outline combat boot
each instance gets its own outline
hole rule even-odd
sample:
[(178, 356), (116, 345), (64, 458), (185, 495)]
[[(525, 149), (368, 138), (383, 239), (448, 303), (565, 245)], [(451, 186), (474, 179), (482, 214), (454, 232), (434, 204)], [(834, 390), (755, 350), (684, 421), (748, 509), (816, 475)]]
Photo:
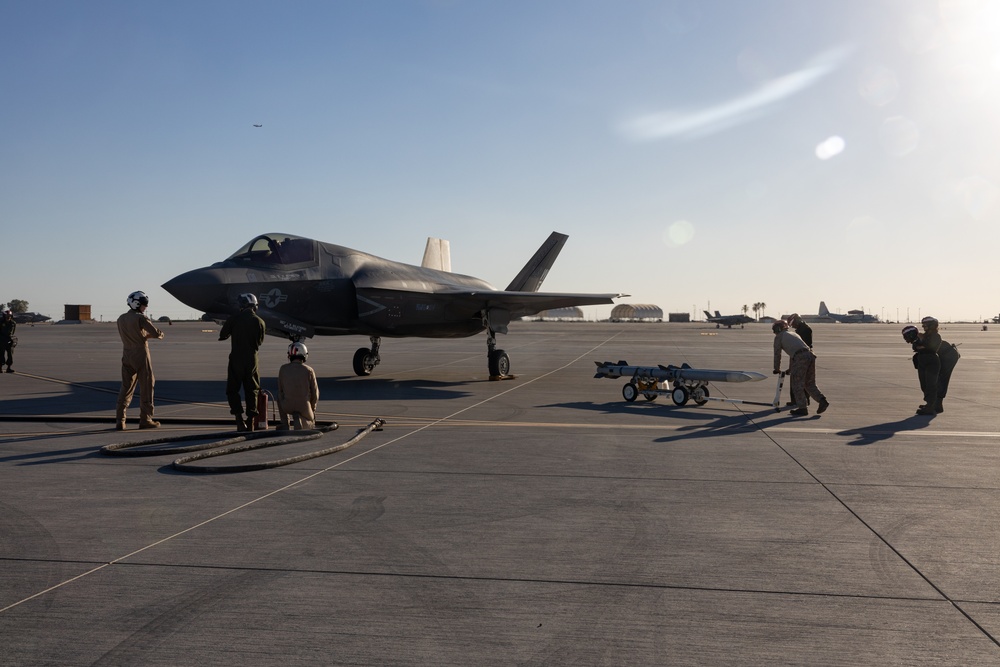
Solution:
[(139, 425), (139, 429), (153, 429), (158, 428), (162, 425), (160, 422), (152, 420), (150, 417), (145, 420), (140, 421)]
[(243, 419), (242, 414), (237, 414), (239, 415), (235, 415), (236, 429), (239, 432), (244, 432), (248, 430), (247, 426), (247, 422)]

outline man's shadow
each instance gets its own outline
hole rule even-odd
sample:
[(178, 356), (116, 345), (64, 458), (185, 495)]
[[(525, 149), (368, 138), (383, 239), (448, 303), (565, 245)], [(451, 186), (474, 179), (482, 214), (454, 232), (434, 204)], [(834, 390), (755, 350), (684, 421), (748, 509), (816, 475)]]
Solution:
[(856, 436), (858, 437), (847, 444), (851, 446), (864, 446), (887, 440), (901, 432), (914, 431), (925, 428), (932, 422), (933, 416), (915, 415), (901, 420), (841, 431), (836, 435), (847, 436)]

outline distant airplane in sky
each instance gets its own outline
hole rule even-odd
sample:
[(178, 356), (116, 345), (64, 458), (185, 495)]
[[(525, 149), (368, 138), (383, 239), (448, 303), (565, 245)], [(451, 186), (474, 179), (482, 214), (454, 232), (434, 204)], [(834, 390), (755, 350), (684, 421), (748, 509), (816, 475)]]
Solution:
[(724, 326), (731, 328), (735, 325), (740, 325), (742, 329), (744, 324), (754, 322), (753, 318), (743, 314), (722, 316), (717, 309), (714, 316), (706, 310), (703, 310), (707, 321), (715, 323), (717, 327)]
[(253, 127), (259, 128), (262, 127), (262, 124), (253, 124)]
[(179, 275), (163, 285), (164, 289), (182, 302), (221, 321), (238, 312), (238, 295), (252, 292), (259, 300), (258, 314), (265, 320), (268, 333), (297, 340), (315, 335), (369, 335), (372, 346), (357, 349), (352, 364), (357, 376), (370, 375), (379, 362), (381, 337), (455, 338), (472, 336), (486, 329), (489, 374), (501, 377), (509, 374), (510, 358), (496, 346), (495, 334), (507, 333), (509, 321), (546, 310), (581, 305), (610, 304), (623, 294), (546, 293), (537, 291), (569, 236), (553, 232), (505, 289), (498, 290), (484, 280), (444, 270), (451, 262), (446, 242), (429, 238), (423, 266), (404, 264), (336, 245), (287, 234), (260, 234), (223, 261)]

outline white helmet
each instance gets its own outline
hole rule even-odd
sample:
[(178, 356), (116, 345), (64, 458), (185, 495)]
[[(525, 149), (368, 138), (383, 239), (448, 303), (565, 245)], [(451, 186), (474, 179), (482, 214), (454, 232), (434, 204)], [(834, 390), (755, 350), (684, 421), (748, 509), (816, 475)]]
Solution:
[(252, 306), (255, 310), (258, 305), (257, 297), (252, 293), (244, 293), (239, 295), (237, 302), (241, 310)]
[(289, 345), (287, 353), (289, 360), (292, 360), (297, 358), (305, 361), (308, 356), (308, 351), (304, 343), (298, 342), (294, 342)]
[(148, 306), (149, 301), (147, 295), (141, 291), (136, 291), (128, 295), (127, 302), (128, 307), (133, 310), (137, 310), (142, 306)]

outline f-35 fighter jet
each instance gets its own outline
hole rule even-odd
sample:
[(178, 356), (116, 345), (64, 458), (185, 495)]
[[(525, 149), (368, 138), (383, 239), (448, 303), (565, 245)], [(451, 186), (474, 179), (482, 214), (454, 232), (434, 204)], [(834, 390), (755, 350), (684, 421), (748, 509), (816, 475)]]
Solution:
[(179, 275), (163, 285), (164, 289), (187, 305), (221, 321), (238, 312), (237, 299), (241, 293), (255, 293), (260, 305), (258, 313), (266, 322), (268, 333), (296, 340), (317, 335), (368, 335), (372, 346), (358, 349), (352, 362), (356, 375), (368, 376), (379, 363), (381, 338), (423, 337), (428, 338), (468, 337), (486, 329), (489, 375), (500, 378), (510, 373), (510, 358), (496, 346), (496, 333), (507, 333), (510, 320), (554, 308), (611, 303), (622, 294), (539, 293), (538, 289), (569, 236), (553, 232), (505, 290), (498, 290), (481, 279), (436, 268), (399, 263), (345, 247), (283, 233), (260, 234), (223, 261)]

